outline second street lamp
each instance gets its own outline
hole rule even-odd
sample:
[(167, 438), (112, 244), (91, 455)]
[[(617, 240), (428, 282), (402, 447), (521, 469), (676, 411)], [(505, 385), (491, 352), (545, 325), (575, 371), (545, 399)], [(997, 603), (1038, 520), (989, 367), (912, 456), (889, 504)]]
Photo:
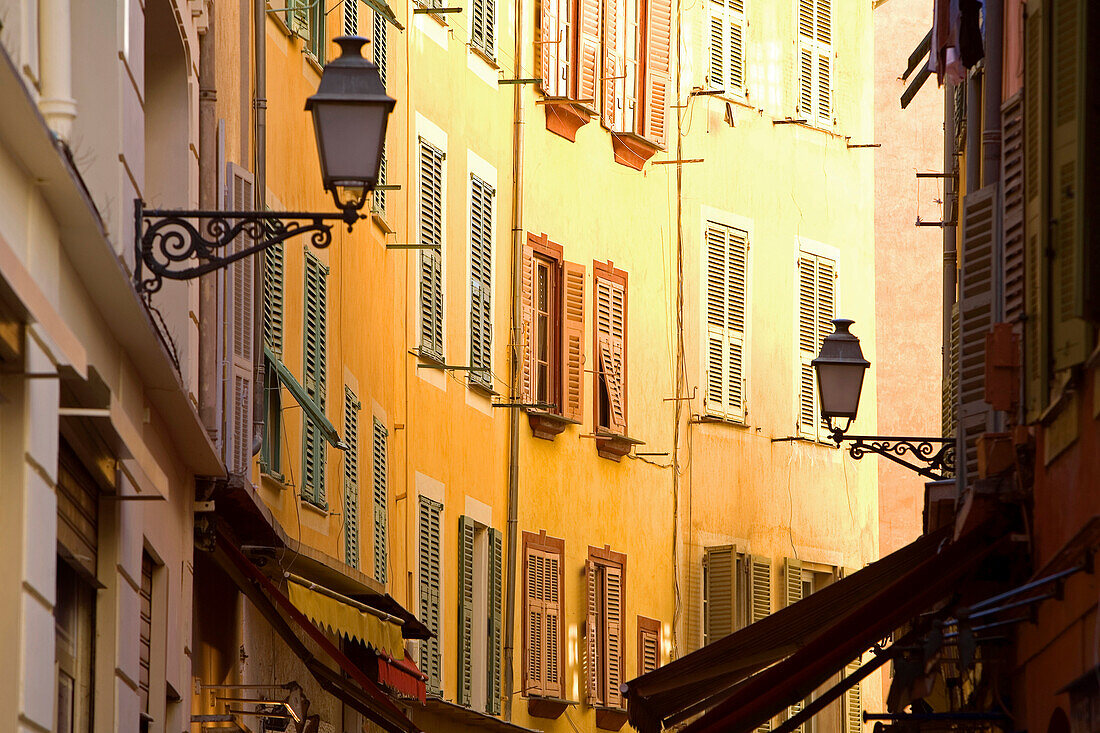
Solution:
[[(824, 339), (818, 357), (811, 362), (817, 376), (819, 400), (822, 418), (826, 421), (833, 439), (838, 446), (847, 440), (850, 455), (858, 460), (869, 451), (907, 467), (932, 480), (944, 480), (954, 470), (955, 439), (938, 437), (848, 435), (847, 432), (856, 416), (864, 377), (870, 363), (864, 357), (857, 338), (849, 330), (854, 321), (840, 318), (832, 320), (835, 330)], [(839, 420), (845, 421), (842, 427)]]
[(145, 297), (161, 289), (163, 279), (188, 280), (222, 268), (293, 237), (309, 233), (312, 246), (323, 249), (331, 243), (331, 222), (342, 221), (350, 228), (364, 215), (360, 214), (368, 193), (376, 187), (387, 124), (396, 100), (386, 95), (377, 66), (360, 53), (367, 39), (345, 36), (334, 40), (342, 49), (341, 56), (325, 66), (316, 94), (306, 100), (306, 110), (312, 112), (323, 185), (331, 193), (339, 212), (293, 212), (201, 210), (146, 210), (141, 199), (135, 200), (135, 289)]

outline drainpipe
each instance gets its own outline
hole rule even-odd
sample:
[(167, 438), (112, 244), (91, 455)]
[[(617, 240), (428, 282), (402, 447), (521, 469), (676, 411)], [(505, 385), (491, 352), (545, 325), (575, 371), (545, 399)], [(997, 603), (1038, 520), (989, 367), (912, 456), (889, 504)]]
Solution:
[[(254, 206), (256, 211), (265, 211), (266, 182), (266, 0), (254, 0), (253, 18), (255, 86), (254, 101)], [(252, 455), (256, 455), (261, 450), (264, 430), (264, 411), (265, 365), (263, 353), (262, 297), (264, 280), (265, 256), (256, 256), (254, 268), (254, 343), (253, 436)]]
[(985, 63), (985, 92), (982, 140), (982, 186), (1000, 181), (1002, 132), (1001, 127), (1001, 107), (1003, 64), (1003, 0), (984, 0)]
[[(522, 365), (522, 311), (521, 290), (524, 240), (522, 199), (523, 193), (523, 148), (524, 111), (522, 96), (523, 85), (513, 85), (514, 121), (512, 147), (512, 237), (513, 241), (511, 295), (511, 383), (510, 396), (513, 403), (519, 403)], [(518, 529), (520, 409), (510, 408), (509, 412), (509, 445), (507, 525), (507, 567), (505, 592), (503, 706), (504, 720), (512, 720), (512, 702), (514, 690), (514, 632), (516, 608), (517, 539)], [(516, 0), (515, 53), (516, 76), (520, 76), (524, 49), (523, 38), (524, 0)]]
[[(218, 209), (216, 77), (216, 59), (215, 12), (213, 6), (208, 6), (206, 31), (199, 40), (199, 208), (206, 210)], [(213, 440), (217, 435), (217, 297), (217, 273), (211, 273), (199, 279), (199, 416)]]
[(38, 28), (30, 31), (40, 33), (40, 71), (41, 93), (39, 108), (51, 130), (67, 145), (71, 139), (72, 129), (77, 109), (76, 102), (72, 95), (72, 46), (70, 0), (42, 0), (40, 7), (41, 16)]

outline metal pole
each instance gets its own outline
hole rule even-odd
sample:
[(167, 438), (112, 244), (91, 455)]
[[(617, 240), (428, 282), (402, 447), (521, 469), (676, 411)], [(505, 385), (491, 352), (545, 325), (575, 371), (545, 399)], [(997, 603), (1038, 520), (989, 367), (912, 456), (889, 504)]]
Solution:
[[(254, 28), (253, 33), (255, 80), (254, 105), (254, 209), (262, 213), (266, 208), (266, 0), (255, 0), (253, 11)], [(266, 254), (255, 257), (253, 294), (254, 310), (253, 347), (254, 363), (253, 408), (253, 433), (252, 456), (261, 451), (264, 427), (265, 363), (263, 356), (263, 286)]]

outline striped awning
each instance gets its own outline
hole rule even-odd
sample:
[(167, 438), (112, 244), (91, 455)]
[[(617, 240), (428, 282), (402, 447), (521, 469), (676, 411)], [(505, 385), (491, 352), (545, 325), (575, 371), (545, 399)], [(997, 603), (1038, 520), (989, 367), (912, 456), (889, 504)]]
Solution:
[(396, 658), (404, 658), (404, 653), (401, 625), (383, 614), (350, 599), (346, 601), (339, 600), (333, 592), (320, 590), (318, 586), (307, 582), (302, 582), (292, 577), (288, 585), (288, 596), (292, 604), (318, 626), (327, 627), (332, 633), (361, 642)]

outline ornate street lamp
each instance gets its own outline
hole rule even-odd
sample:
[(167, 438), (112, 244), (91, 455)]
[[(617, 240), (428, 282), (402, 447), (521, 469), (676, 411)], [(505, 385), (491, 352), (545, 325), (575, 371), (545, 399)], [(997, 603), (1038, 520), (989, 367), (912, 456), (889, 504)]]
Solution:
[[(857, 460), (868, 452), (878, 454), (907, 467), (932, 480), (944, 480), (954, 469), (954, 439), (935, 437), (848, 435), (847, 432), (856, 416), (864, 377), (870, 363), (863, 357), (858, 338), (849, 332), (853, 320), (839, 318), (832, 321), (835, 330), (824, 339), (818, 357), (811, 362), (817, 376), (821, 414), (830, 429), (831, 436), (838, 446), (844, 441), (850, 441), (849, 454)], [(920, 461), (926, 465), (919, 465), (911, 461)]]
[(135, 201), (135, 246), (137, 257), (134, 279), (139, 294), (149, 295), (161, 289), (163, 279), (188, 280), (219, 269), (290, 238), (311, 232), (311, 245), (321, 249), (331, 244), (332, 220), (346, 223), (349, 231), (363, 215), (359, 213), (369, 193), (377, 184), (386, 127), (396, 100), (386, 95), (377, 66), (360, 54), (365, 38), (350, 36), (335, 38), (342, 55), (325, 66), (316, 94), (307, 99), (305, 109), (312, 112), (323, 183), (340, 212), (286, 212), (171, 210), (146, 210), (140, 198)]

